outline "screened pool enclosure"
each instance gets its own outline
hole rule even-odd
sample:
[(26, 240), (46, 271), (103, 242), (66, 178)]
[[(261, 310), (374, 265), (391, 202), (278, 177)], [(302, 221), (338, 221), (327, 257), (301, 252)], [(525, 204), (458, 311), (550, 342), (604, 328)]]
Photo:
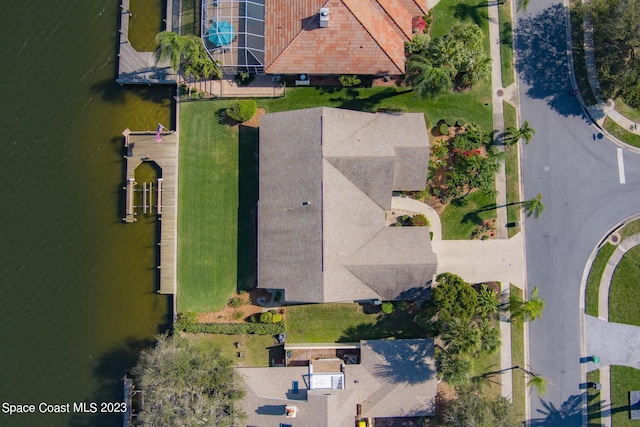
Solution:
[(264, 74), (264, 25), (265, 11), (264, 0), (202, 0), (202, 26), (201, 31), (203, 43), (213, 59), (221, 63), (221, 70), (226, 74), (233, 74), (243, 71), (259, 74)]

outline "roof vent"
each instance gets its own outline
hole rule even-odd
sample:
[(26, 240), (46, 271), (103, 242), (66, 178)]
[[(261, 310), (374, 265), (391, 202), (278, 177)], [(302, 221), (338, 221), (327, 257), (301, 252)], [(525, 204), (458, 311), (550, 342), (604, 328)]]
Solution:
[(320, 9), (319, 18), (319, 27), (321, 28), (325, 28), (329, 26), (329, 8), (322, 8)]

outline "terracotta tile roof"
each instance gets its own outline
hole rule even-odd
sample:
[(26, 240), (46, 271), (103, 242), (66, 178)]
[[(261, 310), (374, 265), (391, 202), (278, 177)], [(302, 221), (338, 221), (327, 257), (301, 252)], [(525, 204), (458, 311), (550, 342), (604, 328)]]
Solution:
[[(295, 74), (299, 73), (322, 74), (404, 74), (404, 44), (411, 36), (411, 17), (422, 14), (423, 0), (293, 0), (284, 2), (280, 0), (266, 0), (265, 11), (265, 69), (267, 73)], [(329, 28), (318, 28), (318, 13), (321, 7), (329, 7)]]

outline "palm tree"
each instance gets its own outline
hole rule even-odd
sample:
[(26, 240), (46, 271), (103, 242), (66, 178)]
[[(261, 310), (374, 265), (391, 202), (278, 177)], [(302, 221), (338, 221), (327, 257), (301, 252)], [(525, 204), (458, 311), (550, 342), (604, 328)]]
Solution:
[(167, 31), (162, 31), (156, 35), (156, 43), (157, 45), (155, 53), (157, 62), (169, 59), (171, 67), (175, 70), (178, 70), (186, 51), (186, 43), (185, 38), (173, 32)]
[(452, 354), (443, 350), (436, 355), (436, 370), (439, 378), (454, 386), (459, 386), (468, 382), (468, 378), (472, 368), (472, 362), (466, 357)]
[(496, 291), (490, 288), (484, 283), (478, 291), (478, 304), (477, 311), (481, 316), (485, 317), (492, 313), (497, 313), (499, 308), (499, 304), (500, 304), (498, 295)]
[(536, 218), (538, 218), (544, 210), (545, 208), (541, 200), (543, 195), (540, 192), (537, 196), (532, 199), (521, 202), (523, 206), (525, 213), (529, 218), (532, 214)]
[(524, 140), (527, 145), (535, 134), (535, 129), (531, 128), (528, 121), (524, 121), (520, 128), (516, 128), (512, 126), (506, 127), (504, 134), (504, 139), (509, 145), (517, 143), (520, 138)]
[(448, 92), (452, 88), (451, 75), (449, 71), (444, 68), (434, 66), (431, 60), (423, 55), (412, 55), (407, 64), (409, 80), (416, 94), (424, 99), (429, 98), (435, 98)]
[(492, 354), (500, 348), (501, 343), (500, 336), (500, 332), (499, 328), (491, 326), (491, 324), (487, 318), (485, 318), (480, 326), (481, 338), (481, 345), (480, 352), (483, 354)]
[(481, 331), (476, 322), (472, 322), (456, 319), (445, 325), (444, 332), (442, 338), (446, 345), (448, 350), (454, 354), (471, 355), (477, 354), (481, 347), (482, 342)]
[(539, 396), (543, 396), (546, 392), (547, 382), (551, 382), (545, 378), (534, 372), (517, 365), (514, 366), (496, 371), (484, 373), (481, 378), (488, 378), (495, 375), (500, 375), (505, 373), (509, 371), (517, 369), (522, 371), (530, 377), (529, 381), (527, 383), (527, 387), (534, 388)]
[(538, 296), (538, 287), (536, 286), (531, 293), (529, 299), (525, 301), (516, 297), (511, 297), (510, 308), (512, 318), (521, 319), (525, 321), (532, 321), (542, 316), (543, 310), (546, 302)]

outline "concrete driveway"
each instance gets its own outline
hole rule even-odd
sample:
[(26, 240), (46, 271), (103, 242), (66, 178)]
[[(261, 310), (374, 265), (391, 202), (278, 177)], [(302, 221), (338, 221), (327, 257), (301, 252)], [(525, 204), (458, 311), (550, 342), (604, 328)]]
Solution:
[(466, 281), (473, 283), (489, 281), (498, 281), (511, 283), (521, 288), (524, 282), (524, 266), (522, 233), (519, 234), (510, 239), (468, 240), (434, 240), (432, 244), (433, 250), (436, 254), (438, 259), (438, 273), (449, 272), (459, 275)]

